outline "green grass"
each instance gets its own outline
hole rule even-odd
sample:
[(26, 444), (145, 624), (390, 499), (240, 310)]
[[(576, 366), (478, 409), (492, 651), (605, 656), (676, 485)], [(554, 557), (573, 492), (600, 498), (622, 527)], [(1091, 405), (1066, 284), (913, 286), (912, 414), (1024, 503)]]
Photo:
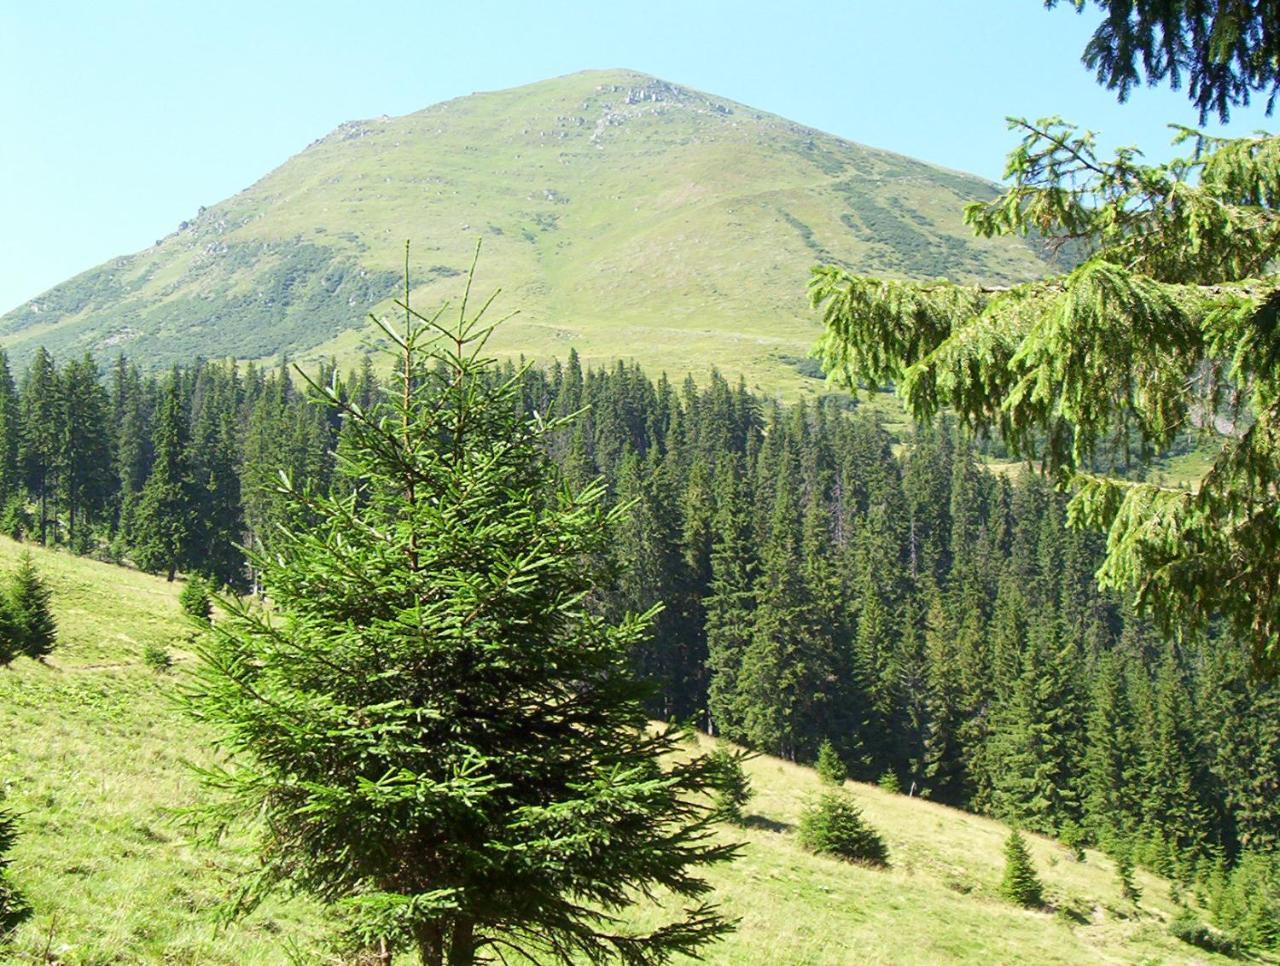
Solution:
[[(35, 548), (36, 563), (52, 589), (61, 642), (45, 666), (22, 659), (0, 678), (0, 776), (6, 783), (10, 806), (20, 814), (21, 837), (14, 853), (17, 881), (36, 913), (19, 931), (12, 951), (20, 961), (34, 961), (47, 950), (67, 963), (139, 962), (230, 963), (282, 961), (285, 938), (312, 949), (319, 917), (305, 902), (274, 902), (245, 922), (216, 933), (211, 916), (233, 883), (225, 871), (238, 865), (233, 842), (219, 851), (195, 847), (172, 813), (196, 800), (197, 786), (183, 760), (208, 760), (208, 738), (169, 703), (175, 677), (156, 675), (142, 660), (148, 643), (172, 649), (179, 667), (191, 659), (184, 649), (189, 632), (177, 606), (177, 585), (121, 568)], [(0, 568), (12, 568), (19, 546), (0, 537)]]
[(1216, 453), (1206, 447), (1200, 447), (1187, 453), (1181, 454), (1156, 462), (1150, 469), (1147, 476), (1148, 480), (1167, 486), (1190, 489), (1198, 489), (1199, 484), (1213, 464)]
[(368, 339), (365, 312), (397, 291), (405, 239), (413, 240), (414, 300), (425, 307), (459, 294), (457, 273), (468, 267), (477, 239), (485, 242), (478, 280), (482, 290), (503, 286), (502, 311), (520, 311), (494, 341), (499, 354), (563, 358), (572, 344), (590, 364), (633, 358), (652, 371), (704, 373), (712, 366), (770, 392), (812, 396), (823, 386), (783, 359), (805, 358), (821, 329), (805, 295), (809, 267), (830, 260), (884, 275), (1013, 281), (1044, 274), (1047, 265), (1030, 246), (1016, 239), (975, 239), (960, 220), (964, 202), (993, 196), (991, 183), (837, 138), (754, 109), (629, 71), (588, 71), (523, 87), (461, 98), (408, 115), (346, 123), (240, 193), (207, 209), (153, 247), (86, 272), (0, 318), (0, 342), (19, 362), (42, 342), (58, 355), (125, 352), (158, 368), (199, 355), (353, 359)]
[[(291, 945), (308, 963), (323, 959), (323, 919), (317, 909), (302, 899), (275, 900), (244, 921), (216, 932), (212, 915), (244, 862), (233, 841), (216, 848), (194, 844), (172, 812), (193, 801), (199, 792), (185, 761), (207, 761), (209, 736), (181, 715), (169, 700), (178, 674), (191, 663), (175, 586), (139, 573), (39, 549), (35, 560), (52, 587), (62, 642), (46, 667), (22, 659), (0, 677), (0, 774), (22, 819), (13, 872), (36, 912), (17, 934), (9, 956), (15, 962), (41, 961), (46, 949), (64, 963), (285, 963)], [(724, 832), (745, 843), (743, 858), (710, 874), (725, 912), (741, 920), (740, 929), (706, 957), (712, 963), (1076, 963), (1207, 962), (1215, 958), (1171, 939), (1165, 926), (1176, 910), (1164, 881), (1139, 872), (1142, 899), (1136, 908), (1122, 900), (1113, 864), (1094, 851), (1080, 864), (1058, 843), (1029, 835), (1030, 848), (1052, 906), (1076, 912), (1026, 912), (998, 899), (1005, 825), (862, 784), (847, 783), (869, 822), (882, 833), (889, 847), (891, 868), (877, 871), (807, 854), (798, 847), (794, 829), (805, 800), (822, 788), (813, 770), (761, 756), (746, 765), (758, 795), (746, 806), (750, 826)], [(148, 643), (171, 648), (177, 661), (174, 675), (157, 675), (142, 662)], [(19, 546), (0, 538), (0, 568), (13, 566)], [(656, 909), (640, 906), (630, 917), (638, 925), (659, 921)]]

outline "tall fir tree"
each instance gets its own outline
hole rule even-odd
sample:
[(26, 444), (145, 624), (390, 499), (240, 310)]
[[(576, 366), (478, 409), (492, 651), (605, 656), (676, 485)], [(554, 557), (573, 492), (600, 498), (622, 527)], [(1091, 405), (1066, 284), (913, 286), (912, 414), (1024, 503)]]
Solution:
[(19, 462), (19, 446), (22, 428), (21, 419), (21, 404), (6, 353), (0, 349), (0, 506), (21, 498), (22, 479)]
[(175, 370), (169, 378), (156, 416), (153, 436), (154, 464), (140, 495), (129, 535), (130, 551), (137, 565), (144, 571), (164, 574), (171, 582), (179, 569), (187, 564), (194, 534), (197, 501), (190, 465), (188, 418), (181, 394), (179, 373)]
[(149, 474), (153, 458), (151, 425), (153, 398), (137, 369), (122, 355), (112, 369), (110, 400), (115, 432), (114, 450), (118, 497), (117, 522), (118, 535), (127, 535), (131, 527), (132, 516), (138, 498)]
[(738, 741), (746, 739), (744, 699), (740, 678), (754, 620), (756, 561), (747, 496), (740, 459), (723, 459), (717, 469), (709, 593), (705, 601), (705, 630), (708, 652), (708, 728), (712, 733)]
[(114, 502), (117, 479), (113, 471), (112, 435), (109, 427), (110, 401), (96, 364), (87, 353), (82, 359), (69, 362), (58, 375), (62, 422), (58, 456), (59, 503), (66, 509), (68, 537), (74, 548), (81, 551), (89, 549), (93, 525), (101, 519)]
[(195, 505), (189, 557), (193, 566), (221, 584), (244, 588), (244, 559), (238, 548), (244, 538), (239, 458), (238, 419), (238, 375), (234, 368), (219, 373), (207, 368), (201, 403), (192, 428), (191, 459)]
[(1280, 679), (1260, 679), (1253, 671), (1243, 647), (1222, 641), (1215, 656), (1212, 676), (1208, 682), (1205, 719), (1216, 723), (1209, 730), (1212, 746), (1212, 769), (1220, 785), (1231, 828), (1240, 849), (1269, 853), (1280, 853)]
[(1126, 852), (1142, 818), (1139, 790), (1141, 781), (1141, 760), (1135, 719), (1129, 695), (1123, 657), (1115, 652), (1102, 655), (1095, 675), (1087, 723), (1087, 740), (1083, 763), (1083, 776), (1085, 825), (1094, 839), (1106, 847)]
[(1210, 813), (1205, 801), (1207, 786), (1202, 746), (1194, 730), (1194, 716), (1184, 670), (1174, 645), (1170, 643), (1166, 648), (1155, 677), (1149, 728), (1145, 733), (1144, 816), (1143, 830), (1151, 845), (1150, 858), (1162, 873), (1188, 882), (1198, 861), (1206, 857), (1215, 843)]
[(744, 728), (752, 745), (791, 760), (812, 760), (822, 737), (831, 736), (839, 681), (831, 660), (835, 647), (828, 624), (813, 598), (810, 588), (797, 566), (801, 543), (801, 509), (797, 504), (797, 471), (793, 456), (782, 458), (776, 480), (775, 501), (768, 528), (769, 538), (762, 549), (755, 591), (756, 604), (752, 638), (744, 654), (739, 684), (744, 710)]
[(922, 782), (924, 793), (929, 797), (948, 804), (960, 805), (967, 799), (968, 777), (961, 737), (963, 718), (961, 696), (952, 679), (957, 654), (955, 628), (946, 611), (941, 592), (934, 587), (927, 597), (929, 603), (925, 618), (924, 647), (925, 674), (924, 687), (924, 732), (922, 736)]
[(21, 393), (22, 425), (19, 441), (19, 451), (24, 483), (38, 505), (38, 532), (41, 545), (48, 543), (50, 519), (56, 512), (59, 460), (62, 449), (64, 417), (56, 367), (51, 356), (41, 347), (37, 352), (23, 380)]
[(612, 594), (615, 600), (614, 616), (643, 612), (655, 598), (669, 603), (655, 621), (651, 632), (638, 647), (635, 659), (638, 672), (658, 686), (651, 712), (665, 720), (688, 714), (690, 709), (681, 702), (683, 668), (679, 659), (683, 627), (678, 596), (683, 571), (673, 495), (656, 476), (660, 467), (655, 459), (643, 460), (632, 450), (622, 457), (618, 478), (617, 495), (619, 503), (629, 508), (625, 519), (617, 529), (614, 546), (619, 573)]

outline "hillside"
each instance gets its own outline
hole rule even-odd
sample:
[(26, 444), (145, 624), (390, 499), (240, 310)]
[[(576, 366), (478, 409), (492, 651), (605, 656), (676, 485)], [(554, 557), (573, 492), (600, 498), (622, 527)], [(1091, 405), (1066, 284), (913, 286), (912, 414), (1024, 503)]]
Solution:
[[(215, 932), (211, 916), (229, 874), (241, 865), (234, 840), (216, 848), (194, 845), (171, 811), (191, 802), (197, 789), (183, 762), (208, 760), (207, 737), (168, 701), (177, 677), (147, 669), (142, 656), (148, 643), (172, 648), (180, 669), (190, 658), (181, 650), (188, 631), (178, 615), (177, 587), (155, 578), (64, 554), (35, 550), (37, 563), (51, 583), (62, 642), (47, 667), (22, 659), (0, 677), (0, 773), (23, 822), (13, 871), (37, 913), (17, 934), (13, 951), (21, 961), (93, 962), (256, 963), (321, 960), (319, 911), (302, 899), (276, 901), (223, 932)], [(713, 873), (719, 899), (742, 928), (708, 954), (713, 963), (758, 962), (761, 949), (776, 963), (1101, 962), (1204, 962), (1213, 959), (1170, 938), (1164, 924), (1173, 911), (1167, 882), (1139, 873), (1143, 897), (1137, 910), (1121, 900), (1112, 863), (1092, 851), (1081, 864), (1050, 840), (1032, 838), (1033, 856), (1059, 913), (1018, 911), (996, 897), (1005, 827), (999, 823), (863, 785), (849, 784), (870, 821), (885, 834), (893, 867), (875, 872), (806, 854), (795, 843), (793, 828), (804, 800), (819, 787), (811, 770), (762, 756), (748, 765), (758, 795), (748, 807), (750, 827), (730, 833), (746, 843), (743, 859)], [(12, 567), (20, 548), (0, 538), (0, 569)]]
[(498, 351), (562, 358), (572, 345), (590, 362), (629, 357), (674, 375), (712, 365), (770, 390), (814, 386), (807, 354), (820, 329), (804, 297), (808, 268), (817, 261), (836, 261), (870, 273), (1009, 281), (1041, 275), (1047, 268), (1033, 246), (1009, 239), (974, 239), (960, 219), (964, 202), (995, 195), (989, 182), (846, 141), (733, 102), (629, 71), (589, 71), (506, 91), (470, 95), (408, 115), (347, 122), (235, 196), (202, 210), (152, 247), (82, 273), (0, 318), (0, 344), (20, 361), (42, 343), (57, 355), (124, 353), (154, 369), (199, 355), (245, 359), (351, 357), (366, 337), (365, 313), (399, 291), (405, 239), (412, 239), (415, 298), (424, 306), (453, 294), (479, 239), (485, 243), (479, 277), (481, 288), (504, 287), (503, 310), (521, 313), (498, 335)]

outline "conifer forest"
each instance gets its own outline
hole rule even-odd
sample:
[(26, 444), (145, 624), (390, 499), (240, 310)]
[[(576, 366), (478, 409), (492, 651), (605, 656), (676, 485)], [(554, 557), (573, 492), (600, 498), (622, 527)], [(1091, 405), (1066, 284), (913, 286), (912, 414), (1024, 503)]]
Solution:
[[(615, 618), (662, 603), (649, 637), (632, 655), (636, 671), (656, 684), (647, 712), (785, 759), (811, 764), (828, 741), (855, 779), (879, 782), (1076, 842), (1123, 846), (1150, 868), (1183, 880), (1280, 844), (1280, 685), (1252, 674), (1248, 648), (1226, 637), (1178, 645), (1094, 583), (1103, 537), (1064, 523), (1064, 498), (1035, 472), (991, 472), (974, 442), (947, 422), (900, 437), (846, 399), (782, 406), (715, 375), (707, 385), (652, 380), (635, 365), (584, 371), (572, 352), (565, 364), (493, 371), (489, 379), (519, 379), (518, 404), (526, 415), (583, 414), (546, 438), (560, 477), (576, 488), (602, 477), (610, 504), (626, 505), (606, 565), (618, 578), (599, 589), (598, 610)], [(347, 446), (341, 424), (296, 371), (202, 362), (154, 378), (121, 358), (104, 374), (89, 356), (60, 364), (42, 351), (16, 379), (0, 366), (0, 465), (7, 534), (171, 576), (191, 572), (240, 593), (254, 589), (256, 574), (243, 549), (268, 553), (278, 525), (306, 526), (280, 484), (284, 476), (317, 492), (357, 488), (336, 459)], [(322, 371), (315, 380), (368, 412), (391, 391), (369, 362), (349, 372)]]

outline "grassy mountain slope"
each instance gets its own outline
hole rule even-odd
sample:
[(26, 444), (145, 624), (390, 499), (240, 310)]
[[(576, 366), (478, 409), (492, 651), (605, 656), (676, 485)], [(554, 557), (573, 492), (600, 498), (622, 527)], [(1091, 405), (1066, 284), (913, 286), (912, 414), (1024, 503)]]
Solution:
[[(22, 659), (0, 677), (0, 775), (21, 818), (22, 836), (15, 850), (15, 878), (36, 910), (8, 953), (19, 961), (100, 962), (283, 963), (291, 950), (305, 961), (322, 961), (320, 912), (304, 899), (274, 901), (246, 920), (215, 933), (211, 915), (234, 870), (243, 867), (235, 840), (216, 848), (194, 845), (172, 815), (198, 793), (185, 761), (208, 761), (207, 733), (180, 715), (169, 700), (176, 678), (148, 670), (141, 658), (148, 643), (172, 648), (181, 674), (187, 630), (176, 605), (177, 588), (159, 579), (63, 554), (35, 550), (37, 564), (51, 583), (62, 642), (46, 667)], [(1168, 937), (1164, 924), (1173, 911), (1166, 882), (1140, 873), (1143, 898), (1137, 910), (1121, 899), (1112, 863), (1092, 851), (1081, 864), (1052, 841), (1031, 837), (1033, 856), (1059, 913), (1020, 911), (997, 898), (1005, 826), (948, 808), (850, 783), (869, 820), (886, 836), (893, 867), (878, 872), (807, 854), (797, 847), (793, 828), (805, 799), (819, 789), (813, 771), (763, 756), (748, 764), (758, 795), (747, 808), (752, 826), (729, 833), (746, 843), (743, 859), (711, 874), (725, 910), (742, 920), (738, 933), (708, 952), (710, 962), (782, 964), (992, 962), (1076, 963), (1201, 962), (1211, 958)], [(12, 567), (20, 548), (0, 537), (0, 570)], [(631, 915), (637, 923), (653, 918), (652, 910), (640, 908)]]
[(840, 139), (748, 107), (629, 71), (589, 71), (514, 89), (459, 98), (410, 115), (345, 123), (240, 194), (205, 209), (150, 249), (106, 263), (64, 283), (0, 318), (0, 343), (21, 358), (43, 343), (56, 353), (121, 351), (154, 368), (198, 354), (243, 358), (351, 356), (367, 336), (364, 313), (398, 291), (405, 238), (413, 241), (415, 297), (422, 306), (454, 294), (478, 239), (485, 241), (479, 279), (483, 289), (504, 286), (503, 308), (521, 312), (498, 336), (499, 351), (563, 357), (571, 344), (590, 361), (628, 357), (675, 374), (714, 365), (770, 389), (802, 386), (805, 358), (819, 328), (804, 298), (808, 267), (819, 260), (835, 260), (873, 273), (1014, 281), (1044, 273), (1045, 264), (1031, 246), (1011, 239), (975, 240), (960, 220), (964, 202), (993, 196), (994, 185)]

